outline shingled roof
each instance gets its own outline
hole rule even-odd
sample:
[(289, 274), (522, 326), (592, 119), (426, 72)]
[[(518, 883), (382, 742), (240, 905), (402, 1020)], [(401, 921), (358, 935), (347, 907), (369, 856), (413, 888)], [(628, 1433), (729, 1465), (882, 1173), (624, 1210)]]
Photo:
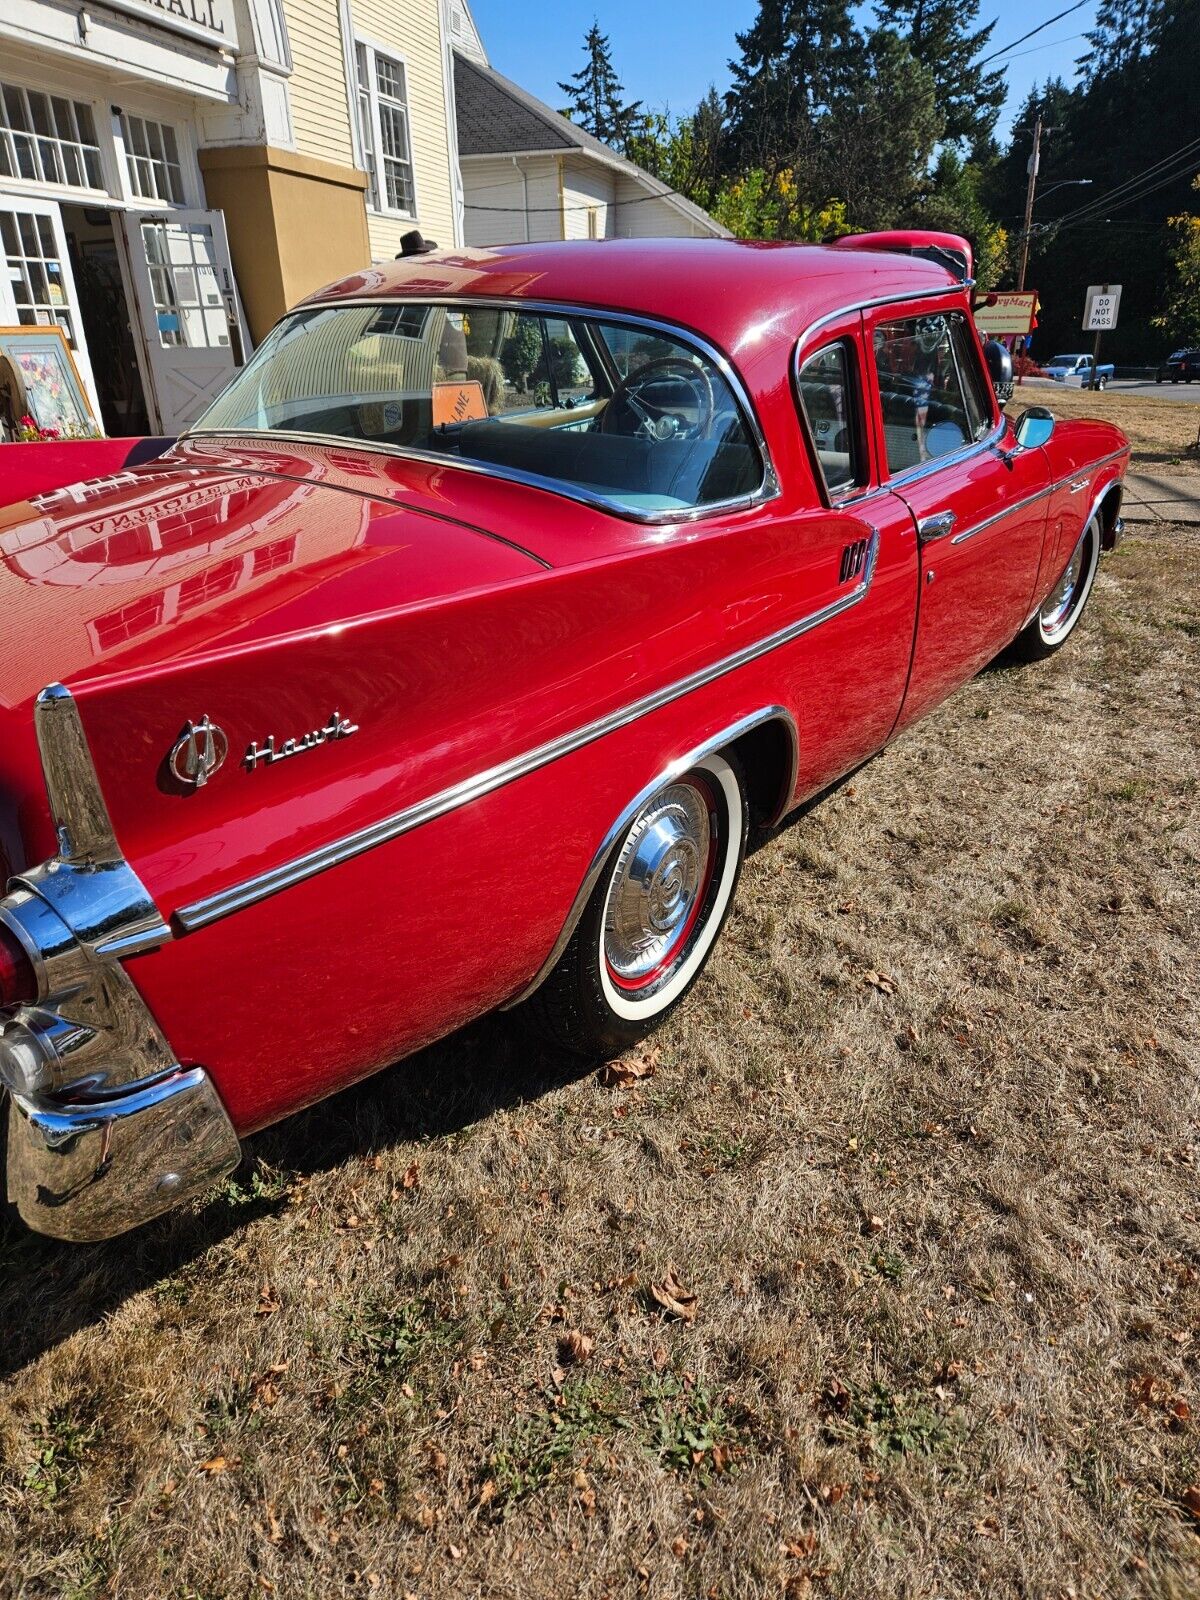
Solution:
[(661, 197), (712, 232), (727, 234), (706, 212), (557, 112), (511, 80), (454, 50), (454, 77), (459, 157), (578, 151), (637, 181), (649, 195)]

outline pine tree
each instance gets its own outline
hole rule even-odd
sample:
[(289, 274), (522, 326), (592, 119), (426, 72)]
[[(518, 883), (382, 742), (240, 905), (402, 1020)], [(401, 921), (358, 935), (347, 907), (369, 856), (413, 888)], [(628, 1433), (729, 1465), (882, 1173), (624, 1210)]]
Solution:
[(1090, 49), (1077, 63), (1089, 83), (1122, 70), (1146, 53), (1167, 9), (1164, 0), (1103, 0), (1098, 9), (1094, 28), (1085, 35)]
[(943, 138), (948, 141), (969, 141), (972, 148), (985, 146), (994, 128), (1005, 97), (1005, 78), (1003, 68), (986, 69), (980, 61), (992, 36), (995, 23), (971, 30), (980, 10), (980, 0), (893, 0), (875, 6), (880, 22), (905, 37), (915, 58), (932, 73), (935, 89), (935, 105), (944, 122)]
[(725, 99), (729, 117), (729, 153), (738, 168), (762, 168), (770, 174), (794, 163), (798, 152), (810, 148), (815, 124), (834, 102), (863, 41), (852, 25), (847, 0), (761, 0), (752, 28), (735, 36), (741, 57), (730, 62), (733, 84)]
[(604, 143), (624, 151), (638, 129), (642, 114), (642, 101), (628, 102), (623, 99), (624, 91), (612, 64), (610, 39), (599, 30), (598, 20), (594, 20), (584, 39), (585, 66), (567, 81), (558, 83), (558, 87), (570, 100), (561, 112)]

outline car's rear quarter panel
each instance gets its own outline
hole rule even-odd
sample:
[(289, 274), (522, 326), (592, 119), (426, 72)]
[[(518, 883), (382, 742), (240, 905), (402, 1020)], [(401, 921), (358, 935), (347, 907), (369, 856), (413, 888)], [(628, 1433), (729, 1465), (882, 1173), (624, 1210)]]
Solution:
[[(671, 530), (657, 546), (322, 630), (243, 652), (80, 689), (80, 706), (120, 840), (164, 914), (290, 861), (592, 721), (772, 633), (838, 598), (841, 545), (872, 530), (842, 513), (781, 513), (767, 505), (718, 524)], [(912, 540), (886, 552), (866, 601), (801, 638), (457, 811), (175, 941), (130, 968), (180, 1056), (210, 1067), (238, 1128), (255, 1127), (449, 1030), (521, 989), (551, 947), (599, 841), (625, 804), (671, 759), (740, 717), (772, 703), (787, 706), (800, 724), (800, 792), (812, 792), (886, 739), (904, 687), (916, 591)], [(230, 736), (229, 768), (202, 789), (181, 794), (163, 781), (162, 764), (186, 716), (217, 720)], [(237, 764), (249, 741), (302, 735), (336, 710), (360, 726), (356, 735), (253, 772)]]

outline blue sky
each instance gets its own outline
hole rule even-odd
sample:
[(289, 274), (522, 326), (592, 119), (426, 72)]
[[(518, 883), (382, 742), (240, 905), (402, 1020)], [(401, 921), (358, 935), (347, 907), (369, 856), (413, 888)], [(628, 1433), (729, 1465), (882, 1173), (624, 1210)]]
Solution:
[[(728, 84), (727, 60), (735, 52), (734, 32), (748, 27), (756, 11), (756, 0), (556, 0), (536, 5), (520, 0), (469, 0), (493, 66), (557, 108), (564, 98), (555, 85), (582, 65), (582, 39), (594, 16), (611, 39), (615, 64), (631, 99), (642, 99), (649, 107), (683, 113), (692, 109), (712, 81), (722, 91)], [(1088, 0), (1082, 8), (1016, 48), (1019, 52), (1005, 58), (1010, 96), (998, 128), (1004, 138), (1030, 85), (1058, 72), (1071, 81), (1076, 57), (1087, 47), (1081, 36), (1091, 25), (1096, 11), (1095, 0)], [(999, 49), (1066, 8), (1072, 0), (983, 0), (980, 23), (998, 18), (990, 48)]]

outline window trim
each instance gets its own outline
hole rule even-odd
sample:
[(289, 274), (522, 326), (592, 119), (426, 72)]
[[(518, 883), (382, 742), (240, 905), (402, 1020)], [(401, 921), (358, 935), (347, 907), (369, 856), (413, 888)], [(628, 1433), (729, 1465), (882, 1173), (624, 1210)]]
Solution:
[[(802, 355), (800, 340), (796, 345), (792, 367), (794, 397), (805, 445), (815, 482), (829, 508), (840, 507), (871, 491), (873, 486), (870, 453), (867, 447), (869, 420), (861, 368), (861, 343), (858, 333), (847, 330)], [(820, 459), (814, 430), (804, 402), (801, 386), (803, 370), (810, 362), (839, 346), (845, 353), (848, 397), (855, 414), (851, 435), (851, 456), (855, 476), (853, 482), (836, 490), (829, 487)]]
[[(409, 446), (386, 445), (334, 435), (270, 429), (269, 438), (327, 445), (441, 464), (456, 470), (520, 482), (590, 506), (626, 521), (647, 525), (689, 524), (757, 507), (779, 497), (782, 492), (766, 438), (746, 383), (725, 353), (691, 329), (649, 317), (563, 302), (527, 300), (523, 298), (461, 295), (382, 296), (359, 295), (301, 302), (280, 321), (309, 311), (366, 305), (378, 307), (412, 300), (423, 305), (486, 307), (570, 320), (605, 321), (661, 333), (701, 355), (716, 368), (732, 392), (762, 465), (761, 481), (753, 492), (703, 506), (644, 512), (609, 497), (560, 480), (494, 464), (455, 458)], [(191, 428), (180, 434), (179, 439), (217, 437), (262, 437), (251, 430)]]
[[(407, 55), (397, 47), (380, 43), (351, 26), (352, 51), (349, 60), (349, 78), (356, 152), (369, 179), (365, 197), (368, 213), (382, 217), (411, 222), (418, 221), (419, 203), (412, 121), (411, 77)], [(405, 210), (386, 204), (386, 172), (384, 166), (382, 129), (376, 58), (380, 56), (399, 66), (404, 76), (405, 100), (400, 102), (387, 97), (390, 103), (403, 105), (409, 154), (408, 160), (412, 198), (411, 209)], [(365, 88), (371, 116), (371, 157), (373, 168), (367, 164), (367, 149), (363, 142), (361, 99), (364, 89), (358, 74), (358, 49), (365, 51), (369, 73), (369, 81)], [(371, 204), (372, 186), (378, 197), (378, 204)]]
[[(123, 190), (134, 207), (164, 208), (187, 208), (192, 197), (188, 156), (189, 142), (187, 130), (178, 124), (127, 106), (113, 109), (114, 137), (122, 167)], [(167, 156), (164, 140), (162, 165), (169, 171), (173, 164), (178, 173), (179, 196), (149, 196), (140, 194), (134, 185), (137, 161), (149, 161), (152, 172), (159, 159), (152, 155), (140, 156), (132, 149), (131, 140), (125, 136), (131, 130), (131, 119), (135, 119), (147, 130), (151, 127), (171, 132), (176, 148), (176, 161), (172, 164)]]

